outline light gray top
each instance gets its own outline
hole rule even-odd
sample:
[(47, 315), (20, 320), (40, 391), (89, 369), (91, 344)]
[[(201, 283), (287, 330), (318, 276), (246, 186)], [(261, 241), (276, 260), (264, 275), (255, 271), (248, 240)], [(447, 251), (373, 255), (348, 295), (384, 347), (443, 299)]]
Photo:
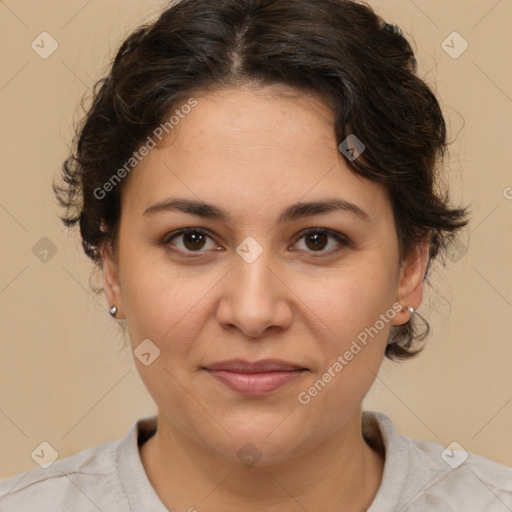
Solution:
[[(419, 512), (424, 511), (447, 512), (512, 512), (512, 469), (475, 454), (448, 449), (438, 443), (411, 439), (397, 433), (390, 419), (382, 413), (365, 411), (363, 415), (363, 435), (373, 447), (385, 450), (385, 463), (382, 483), (368, 512)], [(132, 425), (124, 438), (86, 449), (70, 457), (57, 460), (46, 469), (38, 468), (11, 477), (0, 482), (0, 512), (99, 512), (170, 512), (162, 503), (148, 479), (140, 459), (139, 446), (156, 432), (156, 416), (138, 420)]]

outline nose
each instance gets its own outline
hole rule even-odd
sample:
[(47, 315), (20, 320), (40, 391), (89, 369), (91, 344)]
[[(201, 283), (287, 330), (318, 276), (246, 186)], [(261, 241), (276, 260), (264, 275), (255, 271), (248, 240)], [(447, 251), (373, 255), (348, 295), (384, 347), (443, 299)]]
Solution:
[(265, 251), (254, 261), (249, 263), (237, 254), (234, 257), (234, 266), (222, 282), (222, 295), (216, 313), (219, 324), (224, 328), (230, 330), (237, 328), (245, 335), (252, 338), (260, 338), (272, 330), (279, 330), (286, 329), (291, 324), (293, 315), (290, 300), (292, 293), (282, 278), (278, 277), (278, 265), (267, 256), (270, 251)]

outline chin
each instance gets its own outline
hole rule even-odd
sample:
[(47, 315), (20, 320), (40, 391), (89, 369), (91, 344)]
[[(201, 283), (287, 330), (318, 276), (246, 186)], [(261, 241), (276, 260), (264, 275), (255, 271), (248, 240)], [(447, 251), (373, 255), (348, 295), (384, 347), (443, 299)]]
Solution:
[(225, 428), (231, 435), (224, 436), (216, 442), (211, 438), (207, 441), (221, 457), (232, 462), (240, 462), (248, 467), (255, 465), (259, 467), (279, 464), (290, 460), (305, 451), (305, 447), (313, 436), (313, 432), (309, 433), (299, 426), (285, 422), (286, 414), (281, 414), (278, 419), (274, 416), (259, 419), (254, 413), (252, 416), (241, 421), (224, 423)]

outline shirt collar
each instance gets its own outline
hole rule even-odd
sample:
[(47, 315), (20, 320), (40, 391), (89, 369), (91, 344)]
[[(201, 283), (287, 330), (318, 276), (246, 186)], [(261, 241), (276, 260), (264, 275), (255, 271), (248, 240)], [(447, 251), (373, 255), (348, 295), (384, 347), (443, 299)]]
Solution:
[[(363, 436), (369, 445), (384, 455), (385, 459), (382, 482), (374, 499), (366, 512), (395, 512), (397, 506), (401, 501), (402, 493), (410, 467), (408, 452), (407, 439), (397, 433), (390, 418), (383, 413), (370, 411), (362, 411), (362, 430)], [(151, 484), (144, 469), (140, 456), (139, 447), (157, 431), (157, 416), (151, 416), (139, 420), (133, 423), (127, 434), (120, 442), (117, 459), (117, 468), (123, 487), (132, 510), (136, 511), (149, 510), (153, 512), (169, 512), (163, 504)]]

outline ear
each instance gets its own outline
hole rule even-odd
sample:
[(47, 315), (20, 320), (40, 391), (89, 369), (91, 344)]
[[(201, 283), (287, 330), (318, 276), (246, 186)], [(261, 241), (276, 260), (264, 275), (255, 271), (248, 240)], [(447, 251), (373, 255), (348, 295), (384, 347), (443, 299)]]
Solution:
[(422, 241), (411, 250), (409, 254), (401, 264), (399, 274), (397, 289), (396, 302), (402, 305), (402, 310), (397, 313), (392, 321), (392, 325), (401, 325), (409, 321), (411, 314), (408, 309), (409, 306), (416, 310), (421, 305), (423, 296), (423, 283), (428, 264), (430, 241), (430, 231), (422, 240)]
[(102, 263), (103, 271), (104, 289), (109, 308), (115, 305), (117, 309), (116, 319), (125, 318), (119, 276), (118, 263), (112, 248), (109, 246), (101, 248)]

